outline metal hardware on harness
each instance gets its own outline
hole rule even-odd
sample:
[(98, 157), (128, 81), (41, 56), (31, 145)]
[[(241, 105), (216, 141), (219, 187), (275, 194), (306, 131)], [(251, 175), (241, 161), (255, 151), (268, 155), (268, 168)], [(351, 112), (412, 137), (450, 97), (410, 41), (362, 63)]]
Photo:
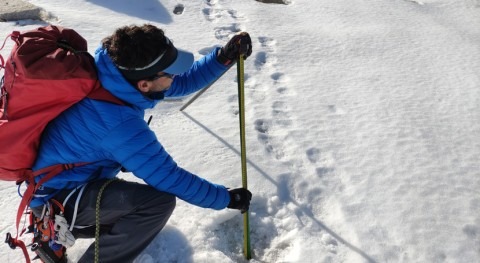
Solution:
[(14, 240), (11, 235), (11, 233), (7, 233), (6, 236), (5, 244), (6, 243), (7, 243), (11, 249), (16, 249), (17, 245), (16, 247)]

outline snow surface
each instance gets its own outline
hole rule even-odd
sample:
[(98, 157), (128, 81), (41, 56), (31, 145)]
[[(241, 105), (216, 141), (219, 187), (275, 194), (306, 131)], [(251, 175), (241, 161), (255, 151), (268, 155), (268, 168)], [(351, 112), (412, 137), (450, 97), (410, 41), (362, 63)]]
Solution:
[[(198, 59), (216, 46), (223, 45), (236, 31), (245, 30), (252, 35), (254, 52), (246, 62), (246, 122), (249, 189), (254, 193), (250, 214), (251, 242), (255, 262), (480, 262), (480, 0), (293, 0), (287, 5), (266, 4), (250, 0), (143, 0), (32, 0), (27, 1), (44, 8), (59, 19), (53, 23), (76, 29), (89, 40), (89, 47), (92, 52), (102, 38), (112, 33), (115, 28), (128, 24), (152, 23), (165, 29), (177, 46), (192, 50)], [(182, 113), (178, 109), (188, 100), (164, 102), (148, 113), (154, 116), (152, 126), (159, 139), (181, 166), (214, 182), (231, 187), (241, 186), (236, 72), (233, 68)], [(166, 227), (137, 259), (136, 263), (167, 262), (244, 262), (242, 254), (242, 217), (238, 211), (201, 209), (179, 200), (178, 206)], [(0, 182), (0, 236), (12, 230), (19, 199), (12, 183)], [(41, 25), (34, 21), (0, 23), (0, 28), (4, 35), (15, 29), (26, 30)], [(23, 262), (22, 252), (1, 245), (0, 262)], [(75, 262), (93, 240), (80, 240), (68, 253)], [(182, 15), (175, 15), (172, 10), (179, 3), (186, 7)], [(123, 178), (137, 180), (132, 174), (123, 174)]]

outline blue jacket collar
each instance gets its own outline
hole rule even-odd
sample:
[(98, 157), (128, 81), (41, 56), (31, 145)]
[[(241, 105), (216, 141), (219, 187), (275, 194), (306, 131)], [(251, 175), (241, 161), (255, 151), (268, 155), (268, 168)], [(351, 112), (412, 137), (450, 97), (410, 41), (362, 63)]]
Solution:
[(158, 100), (154, 100), (147, 97), (142, 94), (129, 83), (123, 76), (110, 58), (105, 48), (99, 47), (95, 52), (95, 61), (98, 72), (98, 77), (103, 87), (109, 91), (115, 96), (128, 103), (136, 106), (142, 109), (152, 108), (157, 104)]

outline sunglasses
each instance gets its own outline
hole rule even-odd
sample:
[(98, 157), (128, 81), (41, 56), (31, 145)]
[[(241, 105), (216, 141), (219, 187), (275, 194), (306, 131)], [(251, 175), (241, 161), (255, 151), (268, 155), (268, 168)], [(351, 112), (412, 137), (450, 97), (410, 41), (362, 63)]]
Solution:
[(151, 77), (147, 78), (146, 79), (146, 80), (153, 81), (158, 79), (164, 77), (168, 78), (173, 79), (174, 75), (175, 76), (174, 74), (166, 73), (160, 73), (162, 74), (157, 74)]

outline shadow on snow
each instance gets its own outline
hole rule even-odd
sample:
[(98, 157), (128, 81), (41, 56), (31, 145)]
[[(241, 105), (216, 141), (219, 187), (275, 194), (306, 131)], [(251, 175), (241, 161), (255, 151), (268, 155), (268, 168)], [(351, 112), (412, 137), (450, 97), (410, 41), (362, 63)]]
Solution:
[[(347, 241), (325, 225), (324, 223), (317, 219), (311, 210), (300, 204), (295, 200), (291, 197), (287, 190), (280, 195), (284, 202), (289, 201), (293, 204), (298, 207), (298, 211), (304, 215), (310, 218), (316, 224), (323, 229), (334, 238), (341, 243), (364, 258), (368, 262), (373, 263), (377, 262), (373, 258), (357, 247)], [(230, 144), (222, 138), (213, 132), (207, 127), (195, 119), (187, 113), (183, 111), (181, 112), (192, 121), (221, 142), (230, 149), (234, 152), (240, 156), (242, 154)], [(276, 186), (279, 192), (286, 187), (281, 183), (277, 182), (270, 176), (264, 171), (254, 163), (247, 158), (248, 165), (256, 170), (275, 186)]]
[(128, 0), (86, 0), (93, 4), (107, 8), (116, 12), (125, 14), (131, 16), (137, 17), (149, 21), (156, 22), (164, 24), (168, 24), (172, 22), (172, 17), (168, 10), (157, 0), (144, 0), (140, 1)]

